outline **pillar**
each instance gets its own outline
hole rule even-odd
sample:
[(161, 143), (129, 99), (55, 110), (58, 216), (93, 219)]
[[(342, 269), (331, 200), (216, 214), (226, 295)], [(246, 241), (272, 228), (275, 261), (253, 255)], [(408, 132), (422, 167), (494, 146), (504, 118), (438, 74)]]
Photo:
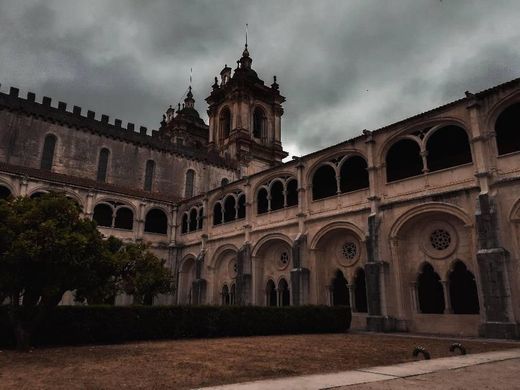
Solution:
[(252, 269), (251, 246), (249, 243), (245, 243), (238, 251), (237, 256), (237, 265), (236, 288), (236, 304), (241, 305), (247, 305), (252, 304)]
[(513, 316), (507, 263), (509, 259), (509, 253), (503, 248), (499, 246), (497, 217), (493, 202), (489, 195), (480, 193), (477, 203), (476, 222), (478, 241), (477, 262), (478, 262), (484, 307), (485, 321), (481, 324), (480, 333), (483, 337), (502, 338), (515, 338), (520, 337), (520, 326), (513, 322)]
[(449, 282), (445, 280), (441, 281), (443, 288), (445, 305), (444, 314), (452, 314), (453, 310), (451, 306), (451, 299), (449, 286)]
[(297, 306), (307, 304), (309, 301), (309, 286), (310, 272), (308, 268), (304, 267), (304, 258), (307, 246), (307, 236), (303, 234), (299, 234), (294, 243), (292, 249), (293, 268), (290, 273), (291, 277), (291, 284), (292, 304)]

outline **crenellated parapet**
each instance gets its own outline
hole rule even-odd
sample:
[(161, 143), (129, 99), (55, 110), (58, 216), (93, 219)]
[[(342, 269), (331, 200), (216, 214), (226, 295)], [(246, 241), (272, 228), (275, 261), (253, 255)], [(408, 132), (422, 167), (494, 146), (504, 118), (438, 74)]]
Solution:
[(104, 114), (96, 118), (96, 113), (90, 110), (86, 110), (86, 115), (82, 114), (82, 107), (74, 105), (71, 111), (67, 109), (67, 103), (59, 101), (57, 105), (53, 106), (51, 97), (43, 96), (41, 102), (37, 102), (35, 93), (28, 92), (26, 98), (21, 98), (19, 88), (11, 87), (8, 93), (0, 91), (0, 110), (16, 111), (48, 121), (59, 123), (76, 130), (85, 130), (111, 138), (188, 158), (205, 162), (209, 164), (232, 169), (236, 169), (236, 164), (232, 161), (226, 160), (214, 154), (208, 154), (206, 149), (192, 147), (188, 145), (180, 145), (167, 142), (159, 136), (159, 130), (148, 130), (147, 126), (139, 126), (138, 132), (134, 123), (128, 122), (125, 128), (122, 120), (117, 118), (112, 123), (109, 116)]

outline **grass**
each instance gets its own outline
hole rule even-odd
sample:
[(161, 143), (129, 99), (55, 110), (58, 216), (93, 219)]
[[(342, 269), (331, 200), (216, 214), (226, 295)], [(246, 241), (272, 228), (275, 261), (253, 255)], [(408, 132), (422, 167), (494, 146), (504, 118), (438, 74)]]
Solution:
[[(452, 355), (448, 350), (451, 340), (366, 334), (328, 334), (322, 335), (270, 336), (257, 337), (140, 342), (115, 345), (68, 347), (37, 349), (25, 354), (3, 349), (0, 353), (0, 389), (118, 389), (123, 387), (148, 389), (157, 388), (182, 389), (267, 378), (339, 371), (372, 366), (394, 364), (413, 360), (412, 351), (415, 346), (421, 345), (428, 349), (434, 358)], [(470, 353), (475, 353), (516, 347), (520, 344), (463, 340), (463, 344)]]

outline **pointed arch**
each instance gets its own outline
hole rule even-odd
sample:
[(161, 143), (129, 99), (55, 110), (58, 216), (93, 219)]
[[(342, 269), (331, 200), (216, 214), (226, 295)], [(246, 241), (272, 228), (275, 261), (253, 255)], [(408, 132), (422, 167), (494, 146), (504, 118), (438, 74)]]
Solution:
[(365, 313), (367, 312), (367, 300), (366, 279), (365, 270), (361, 267), (356, 271), (353, 283), (354, 285), (354, 294), (355, 308), (356, 312)]
[(417, 289), (420, 312), (426, 314), (443, 314), (445, 309), (444, 292), (440, 276), (435, 271), (433, 267), (430, 263), (426, 262), (422, 266), (419, 274), (417, 278)]
[(472, 272), (470, 272), (462, 261), (458, 260), (453, 264), (448, 276), (450, 295), (451, 307), (454, 314), (480, 314), (479, 301), (476, 280)]
[(342, 271), (338, 269), (335, 273), (331, 285), (331, 306), (349, 306), (350, 304), (349, 292), (348, 287), (348, 283)]

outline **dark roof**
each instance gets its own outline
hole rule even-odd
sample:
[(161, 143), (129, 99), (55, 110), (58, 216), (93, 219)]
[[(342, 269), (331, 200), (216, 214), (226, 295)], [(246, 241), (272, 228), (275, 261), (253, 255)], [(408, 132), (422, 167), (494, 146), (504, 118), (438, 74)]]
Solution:
[(32, 177), (50, 182), (76, 186), (89, 189), (93, 189), (120, 194), (126, 195), (138, 198), (144, 198), (157, 201), (173, 203), (179, 202), (180, 198), (175, 197), (161, 193), (155, 192), (148, 192), (143, 190), (130, 188), (113, 184), (101, 182), (91, 179), (63, 174), (39, 169), (26, 167), (0, 162), (0, 171), (6, 172), (17, 175)]

